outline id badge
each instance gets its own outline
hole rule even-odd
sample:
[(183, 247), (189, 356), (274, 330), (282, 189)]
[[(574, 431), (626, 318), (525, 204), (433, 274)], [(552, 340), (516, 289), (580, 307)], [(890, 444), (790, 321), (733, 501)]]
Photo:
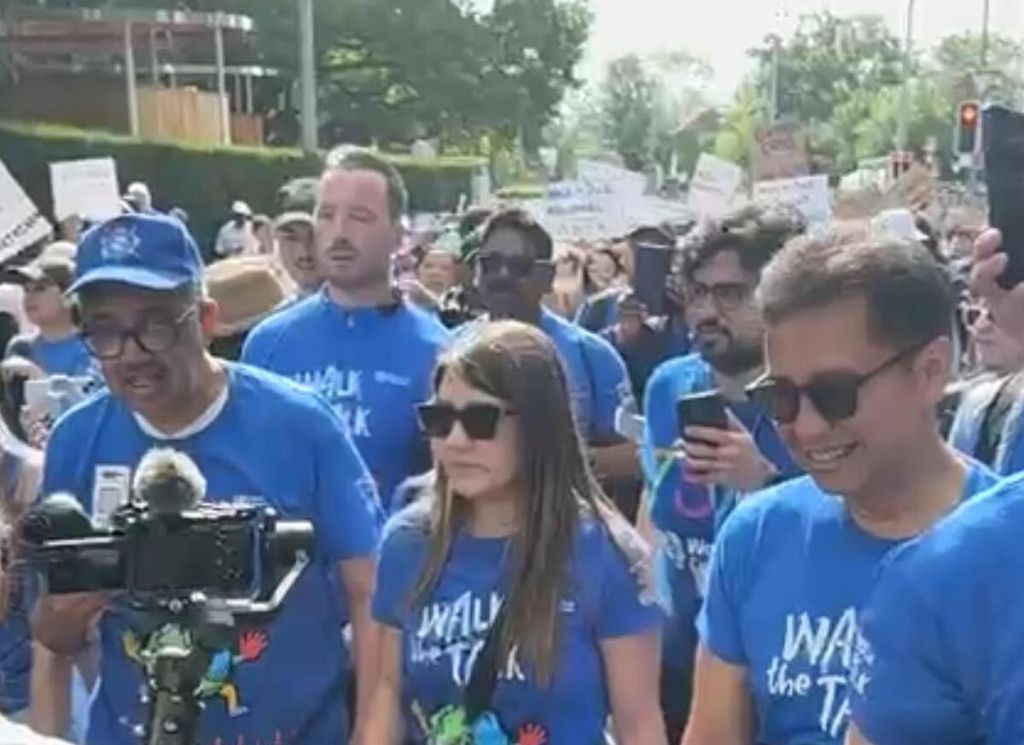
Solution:
[(131, 491), (131, 470), (128, 466), (106, 465), (100, 465), (95, 469), (92, 505), (92, 518), (98, 527), (105, 527), (109, 525), (110, 518), (116, 510), (129, 502)]

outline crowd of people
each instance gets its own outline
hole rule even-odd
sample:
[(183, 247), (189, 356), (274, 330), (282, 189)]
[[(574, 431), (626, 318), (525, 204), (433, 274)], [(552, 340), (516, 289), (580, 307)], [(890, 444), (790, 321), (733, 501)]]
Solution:
[[(242, 202), (216, 238), (216, 261), (207, 266), (183, 216), (158, 214), (140, 188), (123, 215), (89, 228), (73, 243), (55, 243), (3, 274), (24, 306), (9, 313), (2, 405), (4, 517), (13, 550), (18, 521), (38, 495), (70, 494), (99, 525), (132, 499), (134, 469), (152, 447), (173, 447), (198, 464), (211, 501), (258, 503), (314, 526), (314, 556), (276, 618), (214, 648), (200, 688), (202, 745), (406, 745), (807, 745), (1017, 744), (1024, 741), (1024, 669), (1019, 664), (1024, 605), (1007, 587), (1024, 562), (1014, 520), (1024, 507), (1024, 358), (1024, 287), (1003, 288), (999, 232), (923, 231), (912, 215), (837, 222), (812, 231), (791, 211), (758, 204), (686, 225), (647, 225), (598, 245), (559, 245), (532, 215), (516, 207), (472, 208), (435, 230), (409, 231), (407, 192), (396, 169), (371, 151), (341, 147), (327, 157), (313, 208), (257, 220)], [(130, 599), (119, 593), (39, 594), (25, 554), (3, 564), (6, 617), (0, 630), (0, 741), (26, 743), (64, 737), (95, 745), (130, 745), (149, 725), (139, 651), (148, 632)], [(638, 251), (670, 252), (656, 316), (635, 275)]]

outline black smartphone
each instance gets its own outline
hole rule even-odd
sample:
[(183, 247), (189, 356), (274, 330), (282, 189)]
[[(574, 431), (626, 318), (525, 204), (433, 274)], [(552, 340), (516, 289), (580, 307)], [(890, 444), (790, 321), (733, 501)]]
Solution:
[(666, 281), (671, 265), (673, 249), (665, 246), (650, 244), (638, 244), (635, 250), (635, 262), (633, 287), (635, 296), (644, 304), (649, 315), (656, 316), (664, 315), (666, 304)]
[(728, 429), (728, 419), (724, 399), (715, 391), (687, 395), (680, 398), (677, 403), (677, 418), (680, 436), (682, 437), (686, 427), (691, 427), (695, 426), (718, 429)]
[(983, 142), (984, 158), (989, 206), (989, 221), (992, 226), (999, 229), (1003, 238), (1003, 251), (1008, 255), (1008, 264), (998, 282), (1006, 288), (1011, 288), (1024, 281), (1024, 114), (1000, 106), (990, 105), (983, 110), (981, 135)]

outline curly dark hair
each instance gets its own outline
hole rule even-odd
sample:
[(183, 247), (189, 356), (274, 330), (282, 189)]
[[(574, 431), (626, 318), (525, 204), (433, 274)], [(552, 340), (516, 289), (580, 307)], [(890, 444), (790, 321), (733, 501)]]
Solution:
[(807, 224), (797, 212), (778, 207), (767, 207), (752, 205), (740, 209), (717, 220), (706, 221), (698, 225), (683, 238), (676, 258), (677, 262), (675, 269), (687, 279), (692, 279), (694, 272), (723, 250), (731, 250), (737, 252), (742, 268), (757, 275), (789, 239), (805, 232)]

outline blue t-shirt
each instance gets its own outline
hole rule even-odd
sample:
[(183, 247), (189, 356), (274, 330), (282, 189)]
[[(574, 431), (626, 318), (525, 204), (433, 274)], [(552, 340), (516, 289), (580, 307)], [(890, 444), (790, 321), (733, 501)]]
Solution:
[[(685, 482), (680, 460), (668, 461), (656, 451), (673, 446), (680, 436), (675, 405), (681, 396), (713, 390), (715, 385), (712, 369), (697, 353), (687, 357), (671, 360), (658, 367), (648, 384), (645, 399), (645, 429), (641, 451), (652, 523), (656, 531), (655, 575), (660, 593), (671, 613), (665, 628), (663, 663), (686, 671), (692, 667), (697, 638), (695, 620), (705, 591), (707, 571), (716, 525), (720, 525), (741, 495), (725, 487), (709, 488)], [(747, 402), (729, 402), (728, 406), (752, 435), (762, 455), (772, 462), (784, 477), (791, 477), (801, 473), (763, 408)]]
[[(347, 724), (344, 693), (348, 662), (341, 631), (347, 615), (338, 597), (337, 561), (373, 555), (379, 536), (379, 513), (371, 480), (343, 425), (323, 400), (291, 382), (246, 366), (228, 364), (229, 386), (225, 406), (204, 428), (180, 440), (158, 440), (145, 432), (132, 412), (108, 393), (98, 394), (60, 419), (49, 442), (42, 493), (70, 492), (92, 513), (106, 512), (127, 497), (131, 473), (143, 455), (153, 446), (170, 446), (191, 456), (207, 480), (209, 500), (230, 501), (238, 498), (264, 501), (284, 516), (311, 520), (316, 532), (316, 561), (302, 576), (271, 626), (245, 629), (233, 646), (215, 653), (203, 685), (206, 707), (202, 721), (201, 745), (295, 742), (313, 745), (335, 745), (344, 740)], [(87, 742), (96, 745), (130, 745), (137, 742), (130, 729), (146, 715), (139, 702), (140, 668), (130, 660), (138, 641), (130, 610), (116, 603), (101, 620), (102, 682), (91, 711)]]
[(888, 556), (862, 618), (862, 639), (858, 649), (851, 696), (854, 722), (874, 745), (1019, 745), (1024, 739), (1024, 596), (1018, 588), (1024, 573), (1024, 545), (1019, 528), (1024, 522), (1024, 474), (1018, 474), (964, 505), (925, 534)]
[[(898, 542), (869, 535), (856, 524), (838, 497), (823, 492), (810, 477), (802, 477), (741, 502), (723, 526), (713, 552), (707, 597), (697, 623), (702, 640), (716, 657), (728, 663), (746, 668), (748, 684), (756, 707), (759, 730), (756, 741), (776, 745), (841, 744), (849, 718), (847, 686), (858, 635), (858, 614), (868, 597), (880, 562)], [(996, 477), (982, 465), (972, 463), (964, 487), (964, 499), (994, 484)]]
[(389, 308), (342, 309), (322, 291), (263, 321), (250, 333), (243, 350), (242, 361), (291, 378), (320, 392), (344, 419), (377, 484), (379, 494), (386, 503), (402, 480), (430, 469), (429, 449), (416, 420), (415, 406), (429, 399), (432, 393), (431, 379), (439, 351), (448, 344), (448, 332), (435, 317), (404, 302)]
[(412, 592), (426, 561), (428, 538), (422, 526), (422, 505), (415, 505), (391, 518), (382, 545), (373, 607), (376, 620), (402, 632), (402, 708), (413, 743), (447, 742), (482, 744), (522, 742), (599, 744), (610, 709), (599, 641), (649, 632), (658, 627), (660, 612), (645, 599), (622, 554), (613, 543), (604, 525), (594, 520), (582, 520), (567, 572), (571, 589), (561, 602), (561, 643), (549, 688), (541, 689), (513, 656), (498, 666), (498, 682), (489, 712), (481, 716), (474, 730), (464, 727), (462, 706), (465, 686), (506, 592), (510, 539), (479, 539), (459, 530), (440, 578), (423, 607), (413, 607)]
[(24, 357), (35, 363), (48, 375), (65, 375), (71, 377), (99, 377), (97, 367), (80, 337), (76, 334), (57, 340), (48, 340), (37, 334), (30, 336), (17, 336), (8, 345), (7, 356), (15, 355)]

